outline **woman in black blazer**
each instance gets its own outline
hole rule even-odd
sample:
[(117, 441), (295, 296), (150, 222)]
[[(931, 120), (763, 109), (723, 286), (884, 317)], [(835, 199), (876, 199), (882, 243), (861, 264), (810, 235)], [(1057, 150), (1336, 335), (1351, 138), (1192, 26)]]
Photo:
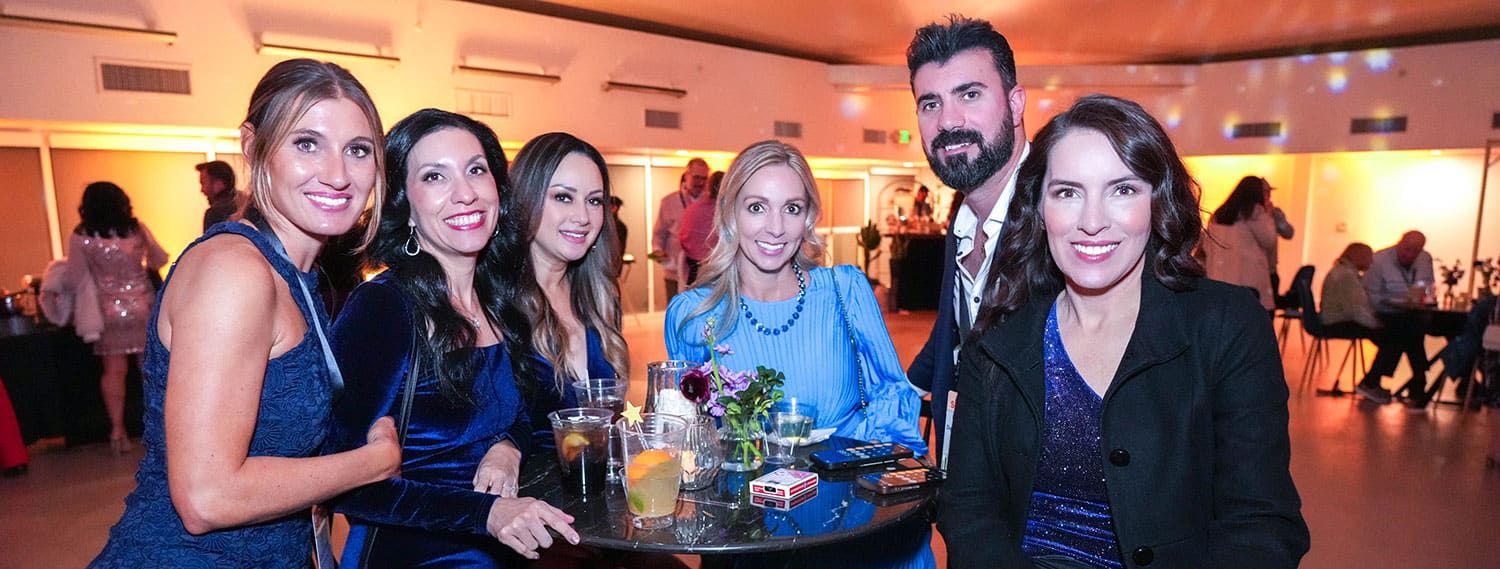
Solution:
[(1201, 230), (1196, 188), (1162, 127), (1134, 102), (1089, 95), (1041, 129), (1021, 171), (980, 318), (961, 358), (948, 484), (943, 493), (938, 525), (947, 542), (951, 567), (1295, 567), (1310, 544), (1289, 468), (1287, 390), (1270, 320), (1246, 290), (1207, 280), (1190, 254)]

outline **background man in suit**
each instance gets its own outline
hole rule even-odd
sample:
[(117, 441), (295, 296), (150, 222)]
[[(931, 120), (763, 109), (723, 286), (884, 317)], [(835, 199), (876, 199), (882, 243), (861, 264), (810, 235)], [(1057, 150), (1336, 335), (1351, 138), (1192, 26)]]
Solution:
[(1026, 94), (1017, 82), (1015, 59), (1006, 39), (987, 22), (951, 15), (946, 23), (933, 23), (918, 30), (908, 49), (907, 57), (924, 151), (935, 174), (945, 184), (964, 194), (964, 200), (950, 227), (945, 252), (938, 316), (928, 340), (908, 371), (912, 384), (932, 394), (933, 420), (937, 426), (937, 464), (946, 468), (948, 403), (953, 386), (958, 349), (977, 315), (983, 286), (1015, 185), (1015, 172), (1029, 149), (1023, 123)]

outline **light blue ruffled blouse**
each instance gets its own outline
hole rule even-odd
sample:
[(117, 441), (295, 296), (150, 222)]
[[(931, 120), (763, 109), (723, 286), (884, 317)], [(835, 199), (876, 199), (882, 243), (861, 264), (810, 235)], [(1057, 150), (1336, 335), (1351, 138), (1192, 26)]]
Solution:
[[(918, 455), (926, 455), (927, 446), (918, 429), (920, 395), (908, 381), (865, 274), (849, 264), (831, 268), (815, 267), (807, 271), (808, 280), (803, 312), (784, 333), (768, 336), (755, 329), (736, 305), (734, 327), (717, 342), (729, 345), (734, 353), (720, 358), (721, 364), (733, 370), (752, 370), (759, 364), (785, 373), (785, 396), (813, 403), (818, 408), (817, 428), (835, 427), (835, 435), (864, 440), (893, 441), (912, 448)], [(684, 324), (684, 319), (708, 296), (708, 288), (693, 288), (674, 297), (667, 308), (664, 335), (670, 358), (706, 362), (709, 349), (702, 334), (707, 317), (722, 317), (719, 307)], [(780, 328), (796, 312), (797, 297), (771, 302), (743, 299), (757, 320), (767, 328)], [(864, 369), (866, 412), (861, 412), (859, 381), (854, 352), (834, 291), (837, 283)]]

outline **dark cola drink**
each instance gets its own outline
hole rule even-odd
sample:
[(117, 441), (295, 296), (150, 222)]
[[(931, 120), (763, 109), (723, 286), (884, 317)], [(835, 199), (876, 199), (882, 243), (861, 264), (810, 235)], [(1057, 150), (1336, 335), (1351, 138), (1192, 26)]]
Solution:
[(554, 439), (559, 465), (565, 488), (576, 492), (593, 493), (603, 489), (606, 481), (609, 453), (609, 426), (614, 414), (606, 409), (590, 408), (577, 408), (561, 410), (548, 415), (552, 422)]

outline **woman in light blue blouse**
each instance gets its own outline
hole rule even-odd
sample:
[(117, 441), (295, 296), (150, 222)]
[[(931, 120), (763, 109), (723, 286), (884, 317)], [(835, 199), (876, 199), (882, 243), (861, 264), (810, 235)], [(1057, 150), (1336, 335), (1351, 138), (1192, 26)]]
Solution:
[[(709, 350), (702, 333), (709, 318), (715, 320), (717, 342), (729, 345), (733, 352), (718, 359), (730, 369), (751, 369), (760, 364), (785, 373), (785, 395), (815, 404), (819, 410), (818, 426), (835, 428), (835, 435), (864, 440), (895, 441), (925, 455), (927, 447), (917, 428), (919, 397), (908, 382), (865, 275), (853, 266), (819, 267), (824, 245), (814, 230), (820, 211), (815, 182), (805, 159), (796, 148), (777, 141), (763, 141), (741, 151), (728, 170), (718, 199), (715, 223), (720, 241), (703, 264), (695, 287), (674, 297), (668, 307), (664, 335), (670, 358), (706, 362)], [(933, 567), (929, 525), (920, 519), (851, 543), (797, 554), (792, 565), (882, 567)]]

